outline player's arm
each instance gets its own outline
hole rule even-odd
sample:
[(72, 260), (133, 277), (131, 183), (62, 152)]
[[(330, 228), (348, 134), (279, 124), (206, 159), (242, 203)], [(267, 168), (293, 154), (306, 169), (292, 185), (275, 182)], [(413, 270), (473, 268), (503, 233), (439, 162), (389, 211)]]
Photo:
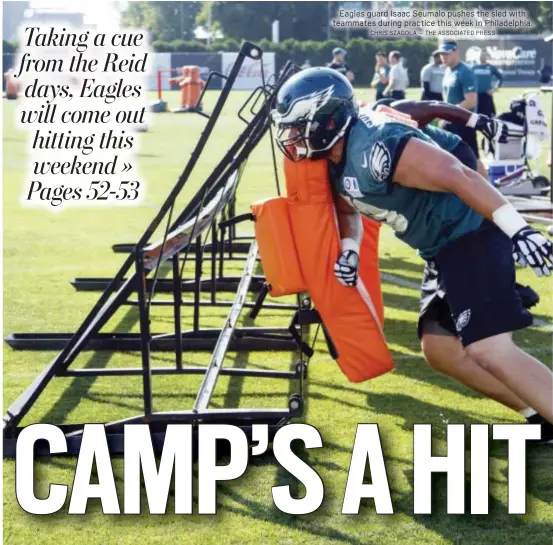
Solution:
[(359, 211), (353, 206), (342, 196), (333, 190), (333, 197), (337, 218), (340, 236), (341, 240), (350, 239), (358, 246), (360, 245), (363, 231), (361, 217)]
[(485, 137), (490, 141), (499, 140), (506, 138), (508, 130), (505, 124), (481, 114), (474, 113), (458, 106), (436, 101), (427, 101), (402, 100), (393, 102), (390, 106), (394, 109), (409, 115), (418, 122), (419, 127), (423, 127), (435, 119), (440, 119), (467, 126), (482, 132)]
[(339, 282), (346, 286), (355, 286), (357, 282), (360, 247), (363, 231), (361, 217), (358, 211), (343, 197), (333, 191), (333, 196), (337, 218), (339, 231), (341, 242), (341, 252), (334, 266), (334, 273)]
[(477, 93), (475, 92), (469, 92), (464, 94), (464, 99), (460, 104), (459, 102), (459, 106), (468, 110), (471, 110), (476, 106), (477, 102)]
[[(468, 205), (483, 216), (491, 220), (495, 210), (507, 203), (504, 197), (490, 184), (483, 179), (478, 173), (467, 167), (452, 155), (437, 147), (417, 138), (410, 138), (403, 150), (395, 169), (393, 181), (403, 186), (423, 190), (454, 193)], [(422, 156), (426, 157), (424, 161), (419, 161)]]
[(380, 74), (380, 82), (383, 84), (387, 85), (389, 81), (389, 78), (390, 68), (388, 65), (386, 68), (385, 66), (384, 73), (382, 74)]
[(464, 125), (467, 125), (472, 113), (460, 107), (436, 101), (421, 101), (409, 99), (403, 99), (392, 102), (390, 106), (394, 109), (409, 115), (418, 122), (419, 126), (424, 126), (436, 119), (441, 119)]
[[(490, 184), (479, 174), (464, 165), (452, 155), (428, 143), (416, 138), (410, 138), (404, 147), (393, 174), (393, 181), (403, 186), (422, 190), (453, 193), (474, 210), (497, 225), (503, 232), (513, 240), (515, 257), (520, 264), (529, 264), (539, 277), (543, 274), (548, 275), (553, 268), (553, 246), (549, 240), (528, 225), (512, 205)], [(425, 160), (421, 161), (422, 156)]]
[(381, 80), (380, 73), (379, 75), (378, 71), (375, 71), (375, 73), (371, 82), (371, 87), (374, 88), (376, 87)]

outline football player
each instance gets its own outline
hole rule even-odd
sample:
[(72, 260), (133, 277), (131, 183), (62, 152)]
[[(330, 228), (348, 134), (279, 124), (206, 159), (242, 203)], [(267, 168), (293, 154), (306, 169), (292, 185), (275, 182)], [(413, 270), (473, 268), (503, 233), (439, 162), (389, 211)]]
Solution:
[[(326, 158), (329, 162), (339, 226), (342, 250), (335, 266), (335, 275), (346, 287), (357, 284), (362, 215), (390, 225), (398, 238), (417, 250), (427, 264), (423, 289), (431, 285), (439, 301), (430, 312), (423, 310), (419, 327), (425, 357), (432, 362), (435, 352), (449, 355), (448, 374), (525, 415), (529, 421), (542, 423), (542, 440), (553, 424), (553, 375), (547, 367), (514, 345), (511, 332), (530, 326), (533, 318), (524, 307), (516, 290), (513, 256), (519, 264), (531, 267), (538, 276), (549, 276), (553, 266), (553, 247), (550, 241), (530, 226), (493, 186), (472, 168), (441, 147), (439, 128), (432, 136), (409, 123), (368, 109), (359, 113), (353, 90), (347, 79), (335, 71), (323, 68), (313, 68), (294, 75), (280, 89), (272, 115), (279, 147), (291, 160)], [(467, 112), (473, 127), (479, 119)]]

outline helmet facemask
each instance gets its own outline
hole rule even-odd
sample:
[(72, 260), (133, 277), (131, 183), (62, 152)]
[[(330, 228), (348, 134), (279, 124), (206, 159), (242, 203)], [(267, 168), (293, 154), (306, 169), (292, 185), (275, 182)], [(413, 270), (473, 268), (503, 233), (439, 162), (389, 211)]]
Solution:
[(318, 115), (319, 120), (314, 120), (317, 109), (314, 105), (307, 115), (292, 122), (281, 122), (279, 112), (273, 112), (272, 119), (276, 127), (276, 133), (275, 137), (279, 148), (289, 159), (296, 162), (306, 158), (317, 159), (326, 157), (331, 149), (345, 133), (352, 119), (352, 115), (347, 116), (343, 123), (337, 123), (335, 115), (340, 113), (340, 108), (336, 107), (326, 115)]

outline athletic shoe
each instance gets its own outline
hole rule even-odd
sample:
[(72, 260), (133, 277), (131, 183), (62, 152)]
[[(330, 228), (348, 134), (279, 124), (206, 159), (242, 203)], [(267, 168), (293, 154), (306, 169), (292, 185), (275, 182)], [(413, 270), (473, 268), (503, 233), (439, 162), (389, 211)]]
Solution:
[(529, 309), (534, 306), (540, 301), (540, 297), (538, 293), (533, 290), (530, 286), (524, 286), (520, 284), (516, 283), (515, 287), (521, 298), (524, 308)]
[(537, 413), (526, 419), (529, 424), (541, 424), (541, 439), (536, 444), (542, 444), (553, 445), (553, 424), (547, 421), (544, 417)]

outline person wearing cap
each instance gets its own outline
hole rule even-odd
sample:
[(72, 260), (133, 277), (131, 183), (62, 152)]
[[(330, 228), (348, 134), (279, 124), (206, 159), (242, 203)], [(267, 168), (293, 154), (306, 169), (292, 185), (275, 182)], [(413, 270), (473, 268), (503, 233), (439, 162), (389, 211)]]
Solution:
[(433, 52), (431, 61), (423, 67), (420, 78), (423, 89), (421, 100), (432, 100), (443, 101), (442, 88), (443, 84), (444, 68), (440, 54), (437, 50)]
[(403, 66), (401, 62), (401, 53), (398, 51), (392, 51), (389, 55), (390, 68), (388, 85), (387, 86), (383, 93), (385, 96), (393, 98), (396, 100), (400, 100), (405, 98), (405, 91), (409, 84), (409, 80), (407, 71)]
[[(443, 91), (445, 102), (459, 106), (476, 113), (477, 105), (476, 78), (470, 67), (461, 60), (457, 43), (453, 41), (449, 41), (442, 44), (438, 51), (446, 67), (443, 80)], [(441, 127), (460, 136), (471, 148), (477, 157), (479, 157), (476, 134), (473, 126), (467, 126), (446, 122)]]
[(375, 72), (370, 86), (376, 89), (376, 101), (383, 99), (384, 97), (383, 93), (388, 83), (388, 78), (390, 70), (390, 67), (387, 60), (387, 54), (383, 51), (378, 51), (375, 56), (376, 60)]
[(477, 98), (477, 112), (491, 117), (495, 116), (496, 112), (493, 95), (503, 83), (504, 77), (500, 70), (495, 66), (489, 63), (489, 56), (483, 49), (480, 54), (480, 64), (473, 65), (472, 70), (476, 78)]
[(328, 67), (338, 71), (342, 74), (347, 77), (350, 82), (353, 82), (354, 78), (354, 75), (352, 71), (350, 71), (348, 66), (345, 62), (345, 57), (347, 53), (343, 48), (338, 47), (333, 49), (332, 53), (333, 57), (332, 62), (327, 65)]

